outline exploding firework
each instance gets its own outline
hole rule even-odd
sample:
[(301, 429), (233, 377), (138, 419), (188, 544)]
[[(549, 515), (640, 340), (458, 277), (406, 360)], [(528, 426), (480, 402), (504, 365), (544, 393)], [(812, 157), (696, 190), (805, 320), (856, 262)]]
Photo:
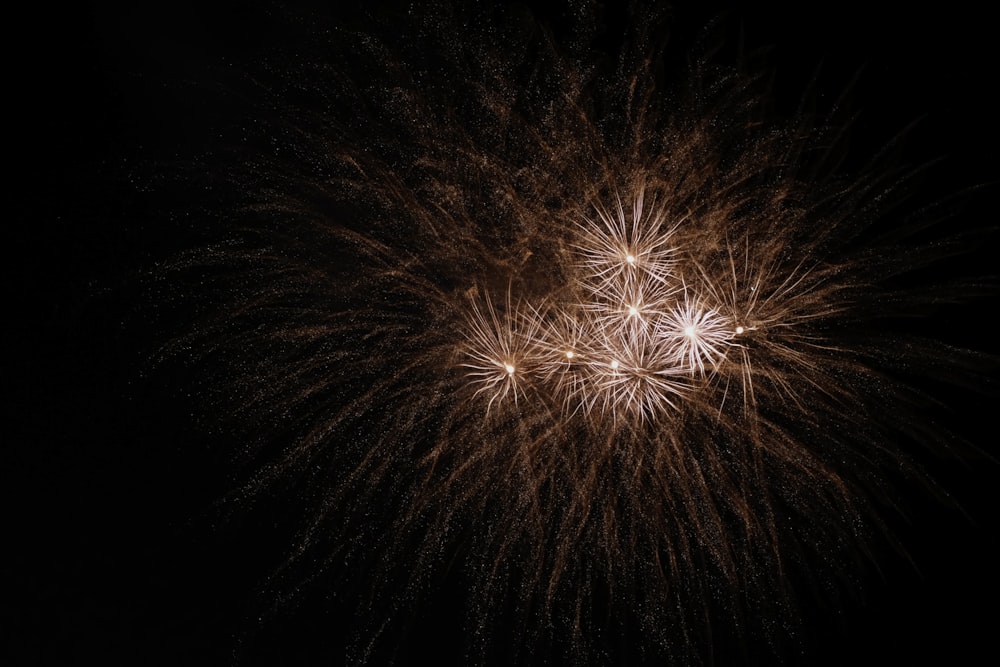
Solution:
[(877, 520), (868, 513), (879, 467), (907, 468), (907, 458), (892, 445), (914, 398), (892, 375), (936, 355), (933, 346), (899, 338), (888, 323), (914, 305), (891, 291), (891, 278), (926, 259), (915, 246), (901, 262), (899, 249), (863, 236), (905, 186), (905, 175), (876, 160), (848, 179), (836, 173), (842, 128), (829, 118), (769, 119), (763, 77), (696, 56), (684, 82), (664, 80), (659, 12), (642, 10), (613, 55), (592, 49), (584, 29), (562, 40), (518, 12), (437, 8), (394, 22), (401, 36), (383, 40), (378, 29), (340, 31), (294, 74), (267, 69), (254, 92), (271, 124), (237, 155), (218, 243), (186, 253), (161, 276), (206, 298), (195, 327), (166, 348), (216, 370), (217, 407), (245, 425), (257, 471), (241, 493), (251, 499), (291, 485), (303, 528), (272, 585), (283, 600), (313, 586), (350, 591), (357, 571), (372, 589), (357, 592), (352, 662), (382, 661), (398, 625), (450, 571), (467, 591), (467, 636), (475, 660), (511, 626), (519, 642), (511, 660), (610, 659), (607, 636), (628, 637), (630, 654), (685, 662), (711, 659), (711, 633), (758, 633), (777, 643), (795, 616), (793, 582), (808, 573), (824, 588), (860, 554)]

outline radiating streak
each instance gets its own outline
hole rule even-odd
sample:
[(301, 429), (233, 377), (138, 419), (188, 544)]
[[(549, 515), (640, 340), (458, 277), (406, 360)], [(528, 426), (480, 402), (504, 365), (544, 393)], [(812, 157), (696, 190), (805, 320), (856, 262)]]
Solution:
[(476, 388), (475, 395), (487, 394), (489, 398), (486, 411), (490, 411), (494, 403), (510, 397), (516, 402), (525, 396), (525, 388), (533, 362), (533, 341), (537, 339), (537, 330), (540, 325), (538, 318), (527, 309), (514, 306), (508, 290), (505, 310), (499, 314), (487, 295), (482, 308), (476, 299), (471, 299), (468, 313), (466, 335), (468, 361), (464, 363), (470, 381)]

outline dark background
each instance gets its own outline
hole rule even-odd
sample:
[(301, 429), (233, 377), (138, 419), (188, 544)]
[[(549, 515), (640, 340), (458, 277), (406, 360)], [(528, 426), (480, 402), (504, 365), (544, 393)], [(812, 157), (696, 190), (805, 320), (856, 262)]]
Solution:
[[(295, 33), (270, 13), (223, 1), (206, 10), (194, 2), (146, 3), (85, 3), (71, 10), (39, 9), (11, 20), (5, 80), (7, 239), (5, 402), (10, 412), (0, 454), (4, 517), (0, 660), (5, 664), (74, 664), (89, 658), (105, 664), (227, 664), (238, 654), (235, 638), (253, 624), (254, 595), (291, 533), (279, 510), (250, 512), (224, 521), (214, 503), (233, 481), (232, 443), (200, 422), (184, 377), (145, 382), (141, 376), (156, 341), (137, 278), (152, 265), (190, 240), (162, 221), (163, 200), (145, 194), (144, 164), (169, 164), (206, 142), (231, 110), (203, 94), (222, 73), (279, 48), (294, 48)], [(995, 226), (1000, 135), (997, 127), (995, 29), (986, 9), (962, 2), (901, 14), (880, 13), (861, 3), (802, 4), (792, 11), (769, 2), (745, 9), (716, 4), (676, 9), (676, 44), (682, 44), (721, 12), (751, 48), (770, 46), (778, 109), (789, 114), (819, 67), (818, 105), (829, 104), (860, 71), (851, 102), (861, 114), (853, 141), (859, 155), (871, 154), (911, 121), (920, 121), (905, 142), (904, 157), (916, 163), (942, 159), (917, 195), (930, 202), (978, 185), (986, 186), (961, 198), (948, 225), (959, 231)], [(922, 459), (961, 510), (904, 485), (898, 497), (908, 516), (890, 521), (910, 557), (885, 549), (879, 555), (880, 570), (860, 574), (862, 599), (844, 600), (841, 610), (805, 609), (804, 654), (790, 657), (793, 664), (971, 663), (994, 653), (1000, 590), (996, 463), (974, 455), (963, 462), (927, 455)], [(337, 608), (325, 615), (314, 609), (274, 622), (254, 639), (249, 664), (336, 664), (339, 642)], [(400, 645), (401, 661), (420, 653), (458, 662), (462, 642), (446, 597), (427, 614), (450, 619), (422, 621)], [(995, 455), (995, 398), (956, 391), (951, 424), (982, 449)], [(948, 311), (939, 329), (947, 336), (995, 352), (995, 298), (980, 300), (976, 309)], [(994, 242), (983, 242), (965, 261), (971, 273), (993, 272)], [(559, 11), (545, 5), (541, 14), (558, 22)], [(336, 23), (347, 12), (319, 10)]]

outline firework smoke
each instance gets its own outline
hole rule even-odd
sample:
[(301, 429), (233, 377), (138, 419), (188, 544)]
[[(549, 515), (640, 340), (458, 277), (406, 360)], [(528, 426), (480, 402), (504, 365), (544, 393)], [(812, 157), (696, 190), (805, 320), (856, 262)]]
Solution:
[(795, 618), (796, 595), (788, 583), (808, 577), (823, 590), (859, 560), (879, 523), (869, 505), (880, 496), (879, 468), (908, 469), (908, 460), (893, 444), (920, 401), (895, 375), (941, 357), (938, 346), (901, 337), (890, 323), (930, 298), (892, 292), (890, 279), (934, 257), (923, 248), (879, 240), (866, 231), (898, 198), (908, 176), (877, 160), (848, 178), (837, 173), (843, 126), (830, 117), (769, 118), (764, 77), (696, 55), (684, 81), (672, 81), (662, 66), (664, 16), (637, 10), (620, 49), (597, 51), (582, 19), (567, 39), (554, 37), (526, 14), (435, 6), (419, 17), (394, 17), (392, 40), (375, 28), (324, 35), (324, 57), (262, 71), (252, 89), (268, 122), (237, 154), (222, 187), (217, 243), (187, 253), (160, 274), (168, 288), (200, 304), (194, 326), (164, 351), (212, 370), (217, 409), (244, 426), (254, 474), (240, 495), (247, 504), (284, 488), (302, 514), (302, 530), (271, 586), (284, 601), (313, 586), (351, 592), (359, 620), (348, 660), (378, 662), (391, 654), (391, 636), (447, 572), (464, 583), (470, 658), (477, 661), (510, 630), (518, 639), (510, 660), (612, 660), (608, 637), (627, 637), (630, 655), (682, 663), (711, 660), (712, 633), (759, 635), (779, 645)]

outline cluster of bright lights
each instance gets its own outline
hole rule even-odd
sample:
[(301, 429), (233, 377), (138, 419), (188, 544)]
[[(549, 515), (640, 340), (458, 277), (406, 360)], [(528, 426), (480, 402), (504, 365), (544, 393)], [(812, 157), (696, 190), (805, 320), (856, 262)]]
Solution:
[(629, 212), (619, 203), (612, 213), (598, 207), (595, 219), (584, 219), (575, 226), (569, 275), (573, 284), (565, 286), (568, 297), (555, 297), (542, 304), (520, 302), (508, 291), (501, 307), (488, 297), (472, 304), (467, 321), (466, 369), (477, 396), (487, 397), (487, 412), (508, 399), (517, 402), (533, 391), (542, 391), (571, 414), (580, 410), (615, 415), (630, 413), (644, 420), (676, 408), (677, 401), (713, 378), (748, 327), (735, 316), (724, 314), (724, 307), (699, 294), (685, 278), (685, 272), (700, 274), (674, 245), (683, 221), (667, 222), (661, 212), (647, 209), (640, 193)]

